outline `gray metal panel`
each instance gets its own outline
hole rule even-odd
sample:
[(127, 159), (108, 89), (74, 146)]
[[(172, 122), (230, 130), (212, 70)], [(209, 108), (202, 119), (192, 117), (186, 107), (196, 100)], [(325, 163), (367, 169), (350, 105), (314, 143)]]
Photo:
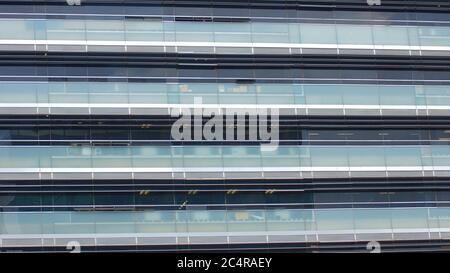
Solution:
[(259, 178), (263, 178), (263, 176), (262, 172), (225, 172), (225, 177), (228, 178), (238, 178), (236, 179), (243, 178), (241, 179), (249, 178), (253, 178), (257, 179)]
[(38, 113), (39, 114), (50, 114), (50, 108), (46, 107), (40, 107), (37, 109)]
[(381, 241), (392, 240), (393, 238), (392, 234), (390, 233), (367, 233), (365, 234), (356, 234), (356, 240), (359, 241)]
[(190, 238), (186, 237), (182, 236), (184, 237), (178, 237), (178, 245), (185, 245), (189, 244), (189, 239)]
[(172, 174), (174, 179), (184, 179), (185, 177), (185, 173), (183, 172), (173, 172)]
[(332, 171), (314, 171), (313, 174), (314, 178), (348, 178), (349, 176), (349, 172), (345, 171), (338, 172)]
[(178, 53), (214, 53), (214, 47), (206, 47), (184, 46), (178, 46), (177, 49), (178, 49)]
[(267, 237), (265, 236), (253, 236), (250, 235), (246, 236), (229, 236), (229, 239), (230, 243), (267, 243)]
[[(51, 247), (55, 246), (55, 239), (53, 238), (43, 238), (42, 241), (42, 246), (47, 247)], [(64, 245), (66, 245), (65, 243)]]
[(157, 53), (161, 53), (165, 52), (165, 51), (164, 47), (160, 46), (127, 46), (127, 52), (129, 52), (133, 53), (133, 52), (137, 53), (150, 52)]
[(115, 172), (113, 173), (93, 173), (94, 179), (131, 179), (132, 177), (132, 173), (119, 173)]
[(216, 53), (219, 54), (252, 54), (252, 48), (246, 47), (216, 47)]
[(339, 54), (350, 55), (373, 55), (374, 53), (374, 51), (373, 50), (365, 49), (339, 49)]
[(176, 237), (138, 237), (137, 239), (138, 245), (176, 245), (177, 242)]
[(1, 173), (0, 176), (0, 180), (34, 180), (39, 179), (39, 173)]
[(345, 109), (345, 115), (350, 116), (378, 116), (381, 114), (380, 110), (376, 109)]
[(81, 250), (81, 251), (83, 250), (83, 246), (95, 246), (95, 239), (93, 238), (56, 238), (55, 241), (55, 245), (58, 246), (68, 246), (66, 245), (70, 242), (77, 242), (80, 244)]
[(300, 172), (267, 172), (265, 171), (264, 173), (264, 177), (267, 178), (301, 178), (301, 176)]
[(34, 45), (30, 45), (14, 44), (3, 45), (5, 44), (1, 45), (0, 46), (0, 50), (3, 51), (33, 51), (35, 50)]
[(301, 172), (301, 177), (305, 179), (312, 179), (314, 176), (312, 172)]
[(87, 108), (74, 108), (76, 107), (70, 108), (56, 107), (52, 107), (50, 111), (51, 111), (52, 114), (59, 115), (74, 114), (74, 115), (78, 114), (83, 115), (88, 115), (89, 113), (89, 109)]
[(0, 110), (0, 114), (37, 114), (37, 108), (35, 107), (22, 107), (18, 108), (14, 107), (1, 107)]
[(429, 235), (431, 240), (440, 240), (441, 238), (440, 233), (438, 232), (430, 232)]
[(391, 177), (422, 177), (423, 175), (421, 171), (388, 171), (388, 176)]
[(80, 45), (48, 45), (48, 51), (51, 52), (86, 52), (86, 46)]
[(189, 238), (190, 244), (227, 244), (227, 237), (225, 236), (190, 236)]
[(312, 108), (308, 109), (308, 114), (311, 115), (325, 115), (330, 116), (328, 115), (335, 116), (339, 116), (344, 115), (344, 110), (342, 109), (310, 109)]
[(424, 56), (450, 56), (450, 51), (446, 51), (432, 50), (421, 50), (421, 55)]
[(36, 45), (36, 51), (40, 52), (44, 52), (47, 51), (47, 46), (45, 45)]
[(299, 48), (291, 48), (291, 54), (301, 54), (302, 52), (303, 51)]
[(261, 48), (255, 47), (254, 50), (254, 54), (290, 54), (289, 48), (267, 48), (265, 47)]
[(450, 110), (442, 109), (443, 110), (439, 109), (429, 109), (428, 112), (430, 116), (450, 116)]
[(134, 115), (169, 115), (170, 113), (169, 108), (132, 108), (131, 110), (131, 114)]
[(386, 55), (393, 56), (391, 55), (400, 56), (408, 56), (410, 55), (410, 51), (408, 50), (393, 50), (387, 49), (389, 50), (383, 49), (376, 49), (375, 52), (376, 55)]
[(186, 172), (185, 174), (186, 178), (198, 178), (202, 179), (207, 178), (223, 178), (223, 173), (221, 172)]
[(267, 240), (271, 243), (285, 243), (302, 242), (306, 242), (306, 237), (303, 235), (269, 235), (268, 237), (269, 239)]
[(428, 115), (427, 110), (423, 109), (418, 109), (417, 111), (417, 115), (421, 116), (425, 116)]
[(450, 171), (434, 171), (434, 176), (439, 177), (450, 177)]
[(53, 176), (54, 179), (68, 180), (77, 179), (92, 179), (92, 174), (90, 173), (54, 173)]
[(97, 245), (136, 245), (136, 238), (132, 237), (111, 237), (107, 238), (97, 238)]
[(107, 115), (114, 115), (112, 114), (121, 115), (128, 115), (129, 113), (129, 109), (127, 108), (108, 108), (104, 107), (98, 108), (93, 107), (92, 109), (91, 107), (91, 114), (96, 115), (94, 114)]
[(167, 53), (176, 53), (177, 51), (176, 52), (176, 47), (174, 46), (166, 46), (166, 48), (165, 48)]
[(3, 239), (2, 242), (2, 246), (5, 247), (17, 247), (19, 246), (38, 247), (42, 246), (42, 240), (39, 238), (9, 238), (7, 239)]
[(304, 108), (297, 108), (296, 111), (298, 116), (306, 116), (307, 114), (307, 110)]
[(137, 179), (171, 179), (172, 177), (172, 173), (168, 172), (160, 172), (144, 173), (136, 172), (138, 173), (134, 173), (134, 178)]
[(306, 241), (309, 242), (318, 242), (318, 239), (316, 235), (306, 235), (305, 238), (306, 236)]
[(88, 48), (88, 52), (125, 52), (125, 46), (120, 46), (102, 45), (90, 45), (86, 48)]
[(41, 172), (40, 174), (40, 178), (43, 180), (47, 180), (52, 179), (52, 173), (47, 173)]
[(322, 242), (339, 242), (350, 241), (354, 241), (354, 235), (352, 234), (319, 234), (319, 241)]
[(52, 179), (52, 173), (46, 173), (42, 172), (40, 173), (41, 175), (41, 179), (44, 180), (48, 179)]
[(382, 115), (387, 116), (416, 116), (416, 110), (414, 109), (382, 109)]
[(350, 174), (351, 177), (359, 177), (357, 178), (364, 177), (386, 177), (387, 175), (385, 171), (360, 171), (362, 172), (356, 171), (351, 171)]
[(279, 115), (284, 115), (293, 116), (297, 113), (296, 112), (295, 108), (280, 108), (279, 111)]
[(302, 53), (305, 54), (327, 54), (334, 55), (338, 54), (338, 50), (336, 49), (314, 49), (304, 48), (303, 50), (302, 48)]
[(421, 233), (416, 232), (414, 233), (394, 233), (394, 240), (427, 240), (429, 239), (429, 235), (428, 232), (419, 232)]

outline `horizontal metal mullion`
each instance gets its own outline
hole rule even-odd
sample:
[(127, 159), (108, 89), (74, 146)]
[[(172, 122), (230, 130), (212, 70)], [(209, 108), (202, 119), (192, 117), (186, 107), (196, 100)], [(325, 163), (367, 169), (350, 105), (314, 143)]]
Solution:
[(55, 52), (43, 54), (30, 53), (10, 52), (11, 53), (0, 53), (0, 64), (6, 64), (21, 65), (30, 64), (37, 65), (78, 64), (87, 67), (90, 65), (111, 65), (115, 64), (119, 67), (124, 66), (171, 66), (182, 67), (182, 65), (200, 68), (204, 65), (213, 65), (213, 67), (232, 67), (236, 68), (248, 66), (255, 67), (264, 67), (264, 65), (272, 68), (283, 67), (303, 67), (309, 65), (313, 65), (321, 67), (329, 66), (335, 68), (341, 67), (346, 65), (363, 66), (367, 68), (374, 66), (397, 67), (407, 66), (411, 69), (419, 69), (422, 67), (440, 67), (444, 68), (450, 65), (450, 56), (441, 56), (437, 57), (429, 56), (367, 56), (349, 55), (345, 56), (327, 55), (296, 55), (292, 56), (274, 55), (261, 55), (231, 54), (227, 55), (215, 54), (174, 54), (114, 53), (110, 52), (106, 53), (85, 53), (81, 54), (73, 53), (59, 53)]
[[(281, 208), (279, 207), (290, 209), (306, 207), (311, 208), (328, 208), (332, 207), (332, 209), (353, 207), (356, 208), (364, 208), (368, 206), (372, 208), (383, 208), (388, 206), (403, 207), (413, 207), (417, 208), (433, 206), (445, 207), (450, 206), (450, 201), (406, 201), (404, 202), (338, 202), (322, 203), (318, 202), (310, 203), (258, 203), (240, 204), (236, 203), (218, 204), (211, 204), (207, 203), (203, 204), (190, 204), (189, 207), (191, 209), (208, 207), (210, 210), (227, 208), (228, 209), (236, 209), (249, 208), (256, 209), (263, 208), (261, 209)], [(56, 209), (61, 210), (61, 209), (87, 211), (85, 210), (98, 211), (102, 210), (111, 211), (117, 211), (121, 209), (128, 211), (157, 208), (164, 208), (167, 210), (179, 210), (182, 204), (160, 204), (144, 205), (140, 204), (118, 205), (108, 205), (104, 204), (98, 205), (91, 205), (87, 204), (83, 205), (62, 205), (38, 205), (4, 206), (0, 205), (0, 210), (18, 209), (22, 211), (28, 210), (31, 211), (38, 209), (44, 211), (52, 211)]]

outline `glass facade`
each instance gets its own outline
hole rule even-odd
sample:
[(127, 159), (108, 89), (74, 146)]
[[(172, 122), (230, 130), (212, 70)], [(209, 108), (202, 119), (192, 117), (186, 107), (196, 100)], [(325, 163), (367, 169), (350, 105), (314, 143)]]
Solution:
[(323, 146), (286, 146), (279, 147), (274, 151), (265, 151), (257, 146), (211, 146), (150, 146), (128, 147), (60, 147), (56, 146), (20, 147), (0, 147), (0, 169), (25, 168), (52, 168), (53, 170), (71, 168), (107, 168), (111, 169), (138, 168), (202, 168), (206, 171), (210, 168), (251, 168), (260, 169), (265, 167), (294, 168), (304, 168), (311, 169), (323, 167), (363, 167), (374, 168), (415, 167), (419, 169), (449, 166), (450, 158), (450, 146), (446, 145), (420, 146)]
[(312, 210), (273, 210), (201, 211), (161, 211), (122, 213), (124, 212), (58, 212), (38, 213), (34, 212), (26, 213), (2, 213), (1, 218), (3, 222), (2, 234), (46, 234), (50, 233), (59, 234), (78, 234), (139, 233), (150, 235), (163, 233), (190, 232), (241, 232), (251, 230), (257, 234), (274, 231), (291, 231), (297, 234), (314, 234), (326, 231), (333, 231), (337, 234), (349, 234), (371, 232), (375, 229), (379, 229), (390, 235), (397, 229), (425, 230), (430, 233), (437, 228), (448, 228), (449, 222), (448, 214), (450, 213), (448, 208), (404, 208), (400, 209), (334, 209)]
[(130, 43), (141, 41), (168, 42), (205, 42), (228, 43), (275, 43), (284, 48), (286, 43), (356, 45), (387, 46), (391, 45), (404, 46), (447, 46), (450, 38), (450, 27), (438, 26), (364, 25), (331, 24), (288, 23), (252, 22), (172, 22), (153, 20), (73, 20), (69, 19), (61, 20), (52, 19), (44, 20), (0, 20), (0, 25), (4, 30), (0, 35), (1, 40), (40, 40), (93, 41), (114, 41), (121, 42), (126, 41)]
[[(323, 1), (307, 8), (292, 1), (206, 1), (157, 1), (137, 2), (113, 0), (94, 2), (86, 0), (80, 7), (55, 2), (18, 0), (16, 5), (10, 1), (0, 1), (0, 211), (0, 251), (59, 251), (73, 240), (87, 248), (120, 251), (141, 247), (194, 249), (200, 246), (213, 249), (231, 249), (235, 247), (270, 248), (272, 243), (291, 245), (349, 245), (375, 241), (412, 246), (447, 239), (450, 220), (450, 63), (450, 17), (439, 6), (424, 4), (419, 9), (392, 3), (374, 10), (360, 4)], [(278, 132), (275, 149), (267, 149), (268, 140), (252, 139), (246, 130), (243, 139), (175, 139), (172, 130), (178, 119), (172, 110), (213, 110), (224, 115), (229, 110), (278, 109), (277, 122), (266, 123), (271, 132)], [(241, 126), (249, 130), (263, 127), (264, 118), (256, 117), (256, 127), (252, 127), (253, 117), (245, 115), (229, 123), (220, 122), (217, 126), (235, 129)], [(209, 114), (196, 123), (189, 121), (188, 130), (193, 132), (207, 125)]]
[(6, 82), (0, 86), (0, 103), (40, 103), (65, 104), (193, 104), (196, 97), (202, 99), (203, 104), (251, 104), (314, 105), (364, 105), (369, 107), (396, 106), (448, 106), (450, 102), (450, 87), (445, 85), (416, 85), (350, 84), (314, 84), (260, 83), (250, 84), (228, 83), (143, 83), (121, 82)]

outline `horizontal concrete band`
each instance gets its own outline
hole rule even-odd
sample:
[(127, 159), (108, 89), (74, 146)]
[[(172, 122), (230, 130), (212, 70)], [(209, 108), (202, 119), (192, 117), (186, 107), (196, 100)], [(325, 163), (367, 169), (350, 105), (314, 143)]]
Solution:
[(342, 44), (318, 44), (296, 43), (251, 43), (205, 42), (176, 42), (154, 41), (103, 41), (63, 40), (0, 40), (0, 50), (31, 51), (54, 51), (87, 52), (141, 52), (174, 53), (206, 53), (225, 54), (229, 53), (254, 54), (306, 54), (311, 53), (315, 54), (319, 53), (336, 54), (391, 55), (450, 55), (450, 46), (420, 46), (398, 45), (364, 45)]
[(267, 232), (215, 232), (197, 233), (193, 232), (189, 233), (184, 232), (174, 233), (142, 233), (78, 234), (34, 234), (0, 235), (0, 247), (64, 247), (74, 243), (79, 243), (82, 251), (82, 246), (111, 246), (118, 245), (125, 246), (148, 245), (186, 245), (219, 244), (268, 243), (289, 243), (324, 242), (362, 242), (377, 241), (428, 240), (433, 240), (450, 239), (450, 229), (444, 228), (416, 229), (413, 228), (409, 229), (342, 230), (316, 231), (289, 231)]
[(450, 177), (450, 166), (438, 167), (430, 167), (417, 166), (413, 167), (263, 167), (241, 168), (127, 168), (11, 168), (0, 168), (0, 180), (44, 180), (48, 179), (69, 180), (75, 179), (79, 180), (102, 179), (260, 179), (264, 178), (281, 179), (342, 178), (361, 178), (430, 177)]
[(450, 116), (450, 106), (397, 105), (360, 105), (326, 104), (322, 105), (314, 104), (299, 105), (293, 104), (188, 104), (139, 104), (135, 103), (131, 104), (125, 103), (0, 103), (0, 114), (36, 115), (40, 114), (67, 115), (93, 115), (97, 114), (116, 115), (165, 115), (178, 114), (185, 110), (189, 110), (194, 115), (194, 109), (207, 109), (219, 114), (226, 114), (227, 111), (247, 111), (254, 110), (275, 109), (279, 110), (279, 115), (297, 115), (302, 116), (329, 115), (352, 116)]

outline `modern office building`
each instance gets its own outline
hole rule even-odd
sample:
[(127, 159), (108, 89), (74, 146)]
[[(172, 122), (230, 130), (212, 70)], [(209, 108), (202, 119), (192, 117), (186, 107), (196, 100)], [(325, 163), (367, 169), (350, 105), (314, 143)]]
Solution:
[[(332, 252), (347, 251), (368, 252), (368, 246), (379, 244), (382, 251), (403, 251), (448, 250), (450, 239), (450, 7), (449, 1), (281, 0), (88, 0), (74, 1), (0, 0), (0, 251), (65, 252), (68, 246), (79, 245), (82, 251), (279, 251)], [(196, 139), (174, 139), (172, 129), (178, 119), (177, 113), (209, 109), (219, 115), (231, 110), (268, 110), (279, 113), (277, 121), (267, 120), (272, 130), (279, 130), (279, 140), (277, 149), (266, 149), (262, 139)], [(235, 129), (242, 125), (251, 130), (254, 119), (249, 115), (223, 127)], [(194, 130), (200, 126), (194, 123), (185, 130)]]

